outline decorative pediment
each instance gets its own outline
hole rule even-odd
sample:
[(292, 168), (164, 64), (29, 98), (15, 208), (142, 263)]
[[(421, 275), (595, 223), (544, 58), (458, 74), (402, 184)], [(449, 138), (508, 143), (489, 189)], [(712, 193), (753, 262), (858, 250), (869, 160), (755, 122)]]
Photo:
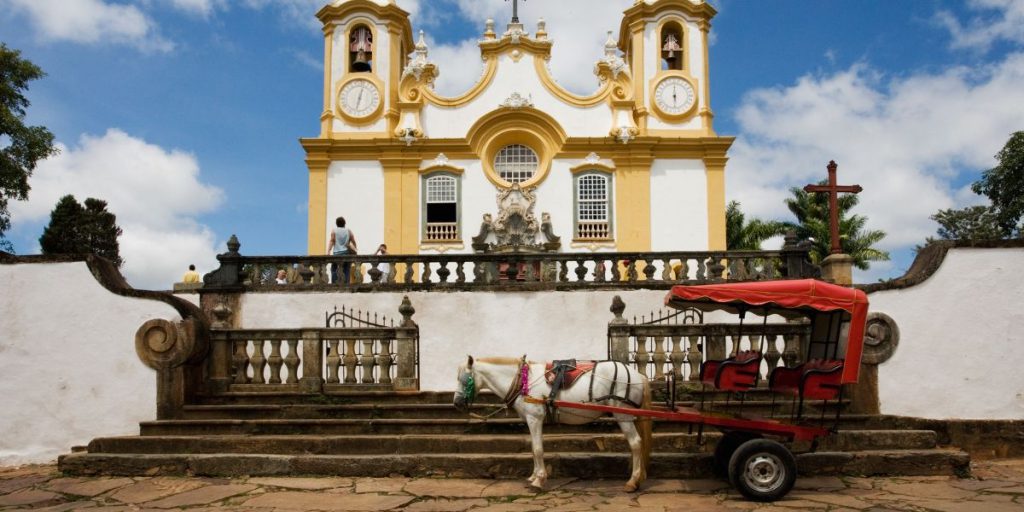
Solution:
[[(536, 188), (522, 189), (517, 182), (510, 188), (499, 191), (497, 195), (498, 213), (496, 219), (490, 214), (484, 214), (480, 232), (473, 240), (473, 249), (478, 252), (554, 252), (560, 248), (560, 237), (553, 235), (549, 213), (543, 213), (541, 223), (536, 218), (534, 211), (536, 200)], [(544, 242), (538, 241), (539, 236), (543, 236)]]

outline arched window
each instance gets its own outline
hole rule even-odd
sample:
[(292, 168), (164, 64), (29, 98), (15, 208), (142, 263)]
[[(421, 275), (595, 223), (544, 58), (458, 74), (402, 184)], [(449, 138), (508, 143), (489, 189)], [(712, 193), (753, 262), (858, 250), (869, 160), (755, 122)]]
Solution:
[(350, 31), (349, 40), (349, 71), (355, 73), (372, 71), (373, 53), (373, 34), (369, 27), (362, 25), (357, 25)]
[(440, 171), (425, 176), (423, 182), (424, 207), (423, 212), (424, 223), (423, 242), (447, 242), (461, 240), (459, 225), (461, 191), (459, 178), (453, 174)]
[(529, 147), (519, 144), (513, 144), (504, 147), (495, 155), (494, 168), (502, 179), (509, 183), (522, 183), (532, 178), (536, 173), (539, 166), (539, 159), (537, 153)]
[(612, 217), (611, 204), (611, 176), (607, 173), (596, 171), (589, 171), (577, 175), (574, 180), (575, 204), (575, 220), (574, 239), (583, 241), (600, 240), (612, 240), (611, 221)]
[(660, 40), (661, 44), (661, 48), (662, 70), (683, 70), (684, 45), (683, 32), (682, 26), (677, 22), (667, 22), (662, 28)]

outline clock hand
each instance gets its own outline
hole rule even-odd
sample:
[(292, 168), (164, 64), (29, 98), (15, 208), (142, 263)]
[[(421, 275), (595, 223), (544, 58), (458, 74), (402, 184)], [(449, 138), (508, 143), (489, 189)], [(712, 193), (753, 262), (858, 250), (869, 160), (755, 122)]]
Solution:
[(673, 86), (673, 96), (672, 94), (673, 100), (673, 106), (675, 106), (678, 104), (677, 97), (677, 90), (675, 86)]
[(363, 90), (361, 89), (360, 88), (359, 93), (357, 99), (356, 106), (356, 110), (359, 110), (360, 105), (363, 94)]

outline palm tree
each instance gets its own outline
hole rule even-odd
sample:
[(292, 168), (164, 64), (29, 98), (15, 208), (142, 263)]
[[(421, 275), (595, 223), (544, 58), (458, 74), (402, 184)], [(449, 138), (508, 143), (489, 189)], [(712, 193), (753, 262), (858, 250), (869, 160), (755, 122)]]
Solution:
[[(831, 242), (828, 195), (819, 193), (809, 193), (800, 188), (790, 188), (793, 197), (785, 200), (786, 205), (797, 219), (797, 223), (788, 225), (789, 229), (795, 230), (798, 237), (805, 240), (812, 240), (811, 255), (812, 262), (818, 263), (831, 253)], [(886, 261), (890, 259), (889, 253), (872, 247), (886, 237), (886, 232), (879, 230), (863, 231), (868, 218), (860, 215), (848, 215), (849, 211), (859, 203), (859, 197), (850, 193), (838, 197), (840, 245), (842, 252), (852, 257), (854, 266), (861, 270), (868, 270), (872, 261)], [(827, 185), (827, 181), (821, 181), (820, 185)]]
[(726, 218), (727, 250), (761, 250), (761, 244), (766, 240), (775, 236), (783, 236), (788, 228), (786, 223), (775, 221), (763, 221), (759, 219), (752, 219), (747, 223), (745, 215), (740, 209), (740, 202), (732, 201), (727, 205)]

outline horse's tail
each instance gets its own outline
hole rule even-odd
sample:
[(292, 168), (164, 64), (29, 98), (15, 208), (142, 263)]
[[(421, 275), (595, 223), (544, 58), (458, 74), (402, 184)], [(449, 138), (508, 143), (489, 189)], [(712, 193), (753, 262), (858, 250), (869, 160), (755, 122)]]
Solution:
[[(645, 416), (646, 417), (637, 417), (635, 423), (641, 439), (642, 467), (640, 482), (644, 481), (647, 477), (647, 468), (650, 462), (653, 443), (653, 418)], [(650, 381), (644, 378), (643, 396), (641, 407), (650, 411), (652, 402)]]

